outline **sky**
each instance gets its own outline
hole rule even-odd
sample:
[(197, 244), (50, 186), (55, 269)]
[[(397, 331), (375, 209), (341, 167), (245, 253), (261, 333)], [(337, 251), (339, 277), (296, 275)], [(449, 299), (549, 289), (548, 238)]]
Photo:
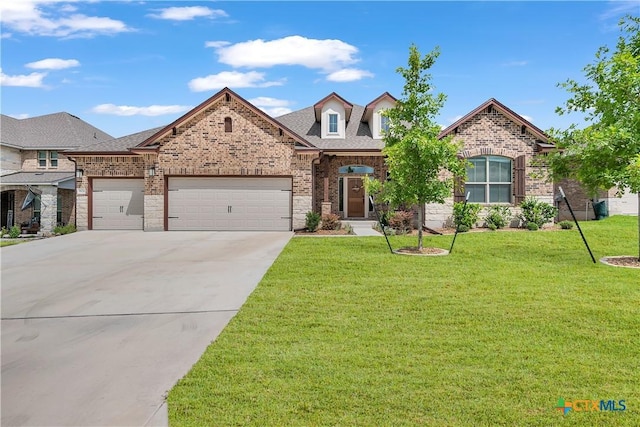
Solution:
[(410, 44), (415, 44), (423, 55), (437, 47), (441, 54), (430, 71), (435, 89), (448, 97), (435, 121), (446, 127), (492, 97), (543, 129), (562, 128), (574, 122), (584, 125), (580, 115), (559, 116), (555, 111), (570, 95), (557, 84), (569, 78), (584, 81), (583, 67), (594, 61), (597, 49), (604, 45), (614, 48), (619, 34), (618, 22), (625, 14), (640, 15), (640, 1), (550, 2), (473, 1), (423, 2), (339, 1), (306, 2), (142, 1), (70, 1), (2, 0), (0, 7), (1, 35), (0, 112), (18, 119), (65, 111), (75, 115), (115, 137), (167, 125), (226, 86), (274, 117), (310, 106), (334, 91), (352, 104), (365, 105), (385, 92), (402, 98), (403, 81), (396, 68), (407, 65)]

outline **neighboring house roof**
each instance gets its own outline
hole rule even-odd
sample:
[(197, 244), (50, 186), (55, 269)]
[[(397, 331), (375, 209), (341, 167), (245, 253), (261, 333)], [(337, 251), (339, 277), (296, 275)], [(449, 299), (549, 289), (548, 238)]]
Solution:
[(549, 136), (543, 131), (524, 118), (493, 98), (491, 98), (455, 122), (443, 130), (439, 135), (440, 138), (444, 137), (454, 132), (456, 128), (479, 113), (483, 110), (491, 106), (509, 118), (514, 122), (522, 126), (526, 126), (530, 132), (540, 140), (539, 146), (553, 147), (553, 145), (547, 143)]
[(102, 142), (113, 138), (113, 137), (75, 116), (65, 112), (51, 114), (25, 119), (17, 119), (4, 115), (0, 115), (0, 143), (20, 149), (62, 149), (76, 148), (94, 142)]
[(122, 153), (123, 154), (132, 154), (130, 150), (131, 149), (141, 144), (151, 136), (155, 134), (165, 127), (163, 126), (154, 128), (118, 138), (108, 140), (104, 142), (88, 145), (75, 150), (66, 151), (65, 154), (93, 154), (105, 152), (112, 154)]
[(62, 182), (75, 178), (75, 174), (72, 170), (71, 172), (20, 172), (8, 175), (2, 176), (2, 185), (57, 185)]
[(375, 99), (366, 106), (364, 114), (361, 121), (368, 121), (372, 115), (376, 105), (383, 100), (387, 100), (394, 103), (398, 100), (387, 92), (385, 92)]
[(351, 119), (346, 123), (345, 135), (345, 139), (321, 139), (321, 123), (316, 119), (315, 106), (309, 107), (278, 117), (277, 120), (305, 138), (308, 142), (321, 149), (330, 151), (331, 150), (341, 151), (348, 150), (381, 150), (384, 146), (383, 139), (373, 139), (371, 131), (367, 123), (362, 121), (365, 110), (365, 107), (353, 104), (352, 107)]

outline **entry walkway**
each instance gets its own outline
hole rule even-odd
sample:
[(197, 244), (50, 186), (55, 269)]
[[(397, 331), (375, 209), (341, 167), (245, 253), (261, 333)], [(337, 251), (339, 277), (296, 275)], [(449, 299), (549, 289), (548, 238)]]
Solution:
[(355, 220), (343, 220), (342, 223), (345, 224), (349, 224), (352, 228), (355, 235), (360, 236), (382, 236), (382, 234), (374, 229), (372, 228), (377, 221)]

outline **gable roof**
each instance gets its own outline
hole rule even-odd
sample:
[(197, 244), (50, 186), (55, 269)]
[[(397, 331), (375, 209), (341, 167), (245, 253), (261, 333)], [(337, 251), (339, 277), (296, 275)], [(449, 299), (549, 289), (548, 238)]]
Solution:
[(387, 92), (385, 92), (379, 96), (368, 104), (366, 105), (364, 115), (363, 113), (362, 121), (368, 121), (373, 113), (373, 111), (378, 103), (384, 100), (387, 100), (393, 103), (397, 102), (397, 99)]
[(514, 122), (522, 126), (526, 126), (532, 134), (538, 138), (543, 145), (548, 145), (548, 135), (543, 131), (524, 118), (495, 99), (491, 98), (455, 122), (440, 132), (439, 138), (442, 138), (454, 132), (456, 128), (470, 119), (485, 109), (491, 106), (506, 116)]
[(82, 120), (78, 117), (65, 112), (61, 112), (25, 119), (17, 119), (4, 115), (0, 115), (1, 144), (23, 149), (61, 149), (76, 148), (89, 143), (103, 142), (114, 138), (110, 135)]
[(316, 103), (314, 106), (315, 114), (315, 120), (319, 122), (321, 119), (321, 115), (322, 109), (325, 103), (331, 100), (335, 100), (343, 104), (345, 111), (345, 116), (346, 121), (349, 121), (352, 113), (353, 105), (337, 94), (337, 93), (333, 92)]
[(253, 111), (275, 127), (282, 129), (283, 133), (291, 137), (303, 146), (310, 147), (309, 143), (302, 137), (291, 130), (277, 120), (273, 118), (244, 99), (230, 89), (226, 87), (176, 120), (148, 137), (135, 148), (145, 147), (156, 144), (158, 139), (162, 138), (169, 133), (175, 128), (185, 123), (201, 111), (204, 110), (224, 96), (229, 96), (235, 98), (246, 107)]
[(113, 139), (103, 142), (84, 146), (76, 150), (69, 150), (64, 152), (65, 155), (74, 155), (87, 154), (94, 155), (98, 153), (102, 153), (130, 155), (133, 153), (130, 150), (147, 140), (150, 136), (155, 134), (165, 127), (157, 127), (151, 129), (118, 138)]

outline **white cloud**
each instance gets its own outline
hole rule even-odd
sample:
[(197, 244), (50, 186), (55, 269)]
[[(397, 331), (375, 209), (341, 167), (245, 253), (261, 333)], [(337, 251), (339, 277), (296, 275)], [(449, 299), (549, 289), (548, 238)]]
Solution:
[(278, 65), (298, 65), (313, 69), (318, 69), (328, 73), (342, 68), (347, 65), (357, 62), (357, 48), (342, 41), (330, 39), (319, 40), (306, 38), (301, 36), (291, 36), (271, 41), (259, 39), (233, 44), (224, 45), (219, 42), (208, 42), (207, 45), (214, 48), (219, 57), (219, 62), (236, 67), (247, 67), (266, 68)]
[(26, 113), (22, 113), (20, 114), (9, 114), (9, 116), (14, 118), (17, 119), (25, 119), (30, 117), (30, 114)]
[(347, 68), (330, 73), (327, 77), (327, 81), (340, 82), (347, 82), (356, 81), (366, 77), (374, 77), (373, 74), (365, 70), (356, 69), (352, 68)]
[(56, 70), (80, 66), (80, 61), (73, 59), (66, 60), (57, 58), (48, 58), (42, 60), (29, 63), (25, 65), (28, 68), (37, 69)]
[(185, 112), (193, 108), (192, 106), (171, 105), (164, 106), (160, 105), (153, 105), (146, 107), (141, 107), (121, 105), (120, 106), (112, 104), (101, 104), (92, 108), (92, 112), (100, 114), (105, 114), (121, 116), (132, 116), (136, 115), (147, 116), (157, 116)]
[(530, 62), (526, 60), (521, 60), (517, 61), (511, 61), (500, 64), (505, 67), (518, 67), (527, 65)]
[(220, 89), (227, 87), (233, 88), (256, 87), (262, 87), (279, 86), (283, 84), (283, 81), (265, 81), (265, 74), (261, 72), (252, 71), (245, 73), (233, 71), (225, 71), (219, 73), (193, 79), (187, 84), (192, 91), (197, 92)]
[(608, 3), (608, 7), (599, 17), (600, 20), (607, 20), (611, 18), (617, 18), (627, 14), (631, 14), (632, 15), (637, 14), (640, 7), (637, 0), (633, 1), (626, 1), (610, 0)]
[(218, 48), (224, 47), (230, 45), (231, 43), (227, 41), (209, 41), (205, 42), (205, 47)]
[(531, 116), (521, 114), (520, 116), (526, 120), (532, 123), (533, 123), (534, 120), (533, 119)]
[(201, 17), (213, 19), (221, 17), (227, 17), (228, 15), (225, 11), (217, 9), (212, 9), (202, 6), (191, 6), (187, 7), (172, 7), (156, 10), (160, 13), (149, 14), (148, 16), (159, 19), (182, 21), (192, 20), (196, 18)]
[(292, 112), (292, 108), (288, 108), (292, 102), (285, 100), (267, 97), (258, 97), (247, 100), (252, 104), (259, 108), (266, 113), (273, 117), (277, 117)]
[(43, 78), (48, 74), (45, 72), (34, 72), (28, 75), (17, 75), (11, 76), (3, 73), (1, 68), (0, 71), (0, 85), (3, 86), (26, 87), (40, 88), (44, 87)]
[(51, 0), (21, 0), (17, 1), (5, 1), (0, 4), (0, 12), (5, 32), (8, 27), (15, 32), (38, 36), (67, 37), (93, 37), (97, 35), (109, 35), (123, 32), (132, 31), (124, 22), (106, 17), (96, 17), (75, 13), (78, 8), (61, 5), (59, 1)]
[(456, 115), (455, 117), (448, 119), (450, 123), (453, 123), (459, 120), (464, 116), (460, 115)]

